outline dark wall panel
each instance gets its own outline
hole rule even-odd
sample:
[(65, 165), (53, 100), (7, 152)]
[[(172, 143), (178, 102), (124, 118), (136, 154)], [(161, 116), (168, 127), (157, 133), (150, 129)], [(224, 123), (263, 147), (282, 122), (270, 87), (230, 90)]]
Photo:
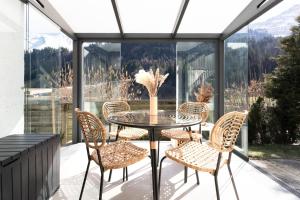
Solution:
[(60, 181), (60, 140), (59, 135), (45, 134), (33, 134), (29, 135), (13, 135), (2, 138), (0, 138), (0, 200), (21, 200), (48, 199), (59, 187)]

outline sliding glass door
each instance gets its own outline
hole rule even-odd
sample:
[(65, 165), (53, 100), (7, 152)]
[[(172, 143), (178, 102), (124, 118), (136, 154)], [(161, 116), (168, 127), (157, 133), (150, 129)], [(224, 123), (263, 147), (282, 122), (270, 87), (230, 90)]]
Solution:
[(56, 133), (61, 135), (61, 142), (65, 144), (72, 141), (72, 85), (73, 78), (72, 61), (72, 40), (62, 33), (59, 28), (48, 19), (40, 12), (33, 7), (27, 4), (26, 15), (26, 24), (27, 29), (25, 34), (27, 39), (25, 53), (24, 57), (25, 61), (25, 74), (24, 78), (25, 84), (25, 103), (24, 107), (25, 125), (25, 132), (30, 133)]

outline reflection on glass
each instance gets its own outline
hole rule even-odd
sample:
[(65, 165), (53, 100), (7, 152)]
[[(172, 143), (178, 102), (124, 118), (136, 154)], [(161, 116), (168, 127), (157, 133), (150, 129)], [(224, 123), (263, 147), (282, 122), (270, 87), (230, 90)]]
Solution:
[(160, 110), (157, 115), (150, 115), (148, 110), (139, 110), (135, 111), (126, 111), (115, 113), (109, 115), (108, 119), (110, 122), (118, 124), (119, 123), (124, 125), (137, 126), (143, 127), (145, 128), (153, 126), (168, 127), (180, 127), (199, 124), (200, 120), (198, 115), (186, 115), (180, 112), (176, 111), (164, 110)]
[(101, 117), (102, 111), (102, 106), (103, 102), (108, 101), (123, 99), (127, 97), (127, 90), (132, 80), (127, 76), (126, 72), (122, 72), (120, 64), (120, 53), (121, 47), (120, 43), (84, 43), (82, 48), (83, 54), (83, 89), (82, 87), (83, 93), (84, 110), (92, 112)]
[(112, 43), (98, 42), (93, 42), (91, 43), (84, 43), (82, 48), (83, 62), (83, 95), (84, 109), (92, 112), (99, 116), (102, 116), (102, 104), (106, 101), (121, 100), (128, 101), (132, 110), (141, 109), (149, 109), (149, 97), (146, 88), (142, 85), (135, 82), (135, 75), (140, 69), (144, 69), (147, 71), (151, 68), (154, 70), (159, 67), (161, 74), (169, 73), (169, 76), (159, 90), (158, 95), (158, 109), (164, 109), (166, 110), (175, 109), (176, 84), (175, 67), (175, 43), (149, 43), (145, 42), (141, 43), (137, 42)]
[(225, 113), (232, 111), (241, 111), (248, 110), (247, 98), (248, 76), (248, 27), (245, 28), (234, 34), (232, 36), (225, 40), (225, 46), (224, 51), (225, 49), (224, 76), (224, 95), (225, 97), (224, 104)]
[(73, 77), (72, 64), (72, 40), (66, 36), (47, 18), (30, 6), (27, 14), (30, 16), (28, 22), (29, 32), (27, 32), (29, 40), (27, 45), (28, 47), (25, 51), (25, 75), (24, 79), (25, 83), (25, 131), (31, 133), (39, 133), (48, 132), (61, 134), (61, 140), (63, 144), (67, 143), (72, 141), (72, 84)]
[[(242, 111), (248, 110), (248, 101), (247, 97), (248, 85), (248, 28), (247, 26), (225, 40), (224, 45), (224, 80), (224, 111), (225, 113), (233, 111)], [(248, 148), (248, 135), (247, 126), (243, 126), (241, 132), (237, 141), (237, 145), (242, 153), (247, 154)]]
[(216, 42), (207, 42), (181, 42), (177, 43), (176, 52), (177, 50), (177, 104), (179, 105), (185, 102), (191, 101), (194, 102), (198, 100), (197, 97), (199, 93), (199, 89), (211, 88), (212, 96), (207, 102), (210, 109), (208, 122), (214, 122), (214, 96), (213, 92), (216, 84), (215, 74), (216, 64)]

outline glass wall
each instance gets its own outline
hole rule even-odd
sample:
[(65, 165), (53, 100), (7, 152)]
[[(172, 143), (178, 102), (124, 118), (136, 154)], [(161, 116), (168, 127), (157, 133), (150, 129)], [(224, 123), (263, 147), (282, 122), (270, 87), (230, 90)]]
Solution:
[(149, 109), (149, 98), (148, 93), (145, 87), (135, 82), (135, 75), (140, 69), (149, 70), (155, 70), (159, 68), (161, 74), (169, 73), (168, 77), (158, 92), (158, 97), (159, 101), (158, 108), (166, 110), (177, 110), (175, 106), (187, 101), (198, 101), (197, 96), (199, 96), (200, 88), (205, 89), (205, 95), (210, 110), (208, 122), (214, 122), (214, 115), (215, 109), (214, 102), (216, 83), (215, 73), (216, 69), (216, 61), (217, 41), (204, 41), (202, 42), (180, 42), (176, 44), (175, 42), (124, 42), (120, 43), (98, 42), (84, 42), (82, 48), (82, 60), (83, 74), (82, 78), (83, 82), (82, 86), (84, 110), (92, 112), (104, 120), (102, 116), (102, 106), (105, 101), (120, 100), (124, 100), (128, 102), (132, 110), (141, 109)]
[(101, 117), (102, 109), (102, 105), (104, 101), (118, 100), (122, 98), (120, 97), (126, 98), (128, 94), (123, 94), (120, 89), (122, 83), (126, 88), (129, 83), (129, 78), (126, 73), (121, 70), (121, 58), (120, 60), (121, 52), (121, 43), (97, 43), (93, 42), (91, 43), (84, 43), (82, 48), (83, 64), (83, 74), (82, 81), (83, 79), (82, 87), (83, 95), (84, 110), (91, 112)]
[(203, 42), (178, 42), (176, 47), (177, 59), (177, 106), (184, 102), (191, 101), (202, 101), (207, 102), (210, 110), (209, 115), (208, 122), (214, 122), (214, 114), (215, 108), (214, 103), (216, 80), (215, 76), (216, 66), (216, 59), (217, 43), (213, 41), (207, 41)]
[(148, 92), (145, 87), (139, 84), (134, 81), (134, 76), (141, 68), (147, 71), (151, 69), (150, 68), (154, 71), (159, 68), (160, 74), (170, 74), (158, 91), (158, 98), (159, 100), (158, 109), (170, 110), (175, 109), (176, 105), (176, 44), (173, 42), (122, 42), (121, 61), (122, 69), (128, 72), (128, 74), (132, 77), (133, 83), (130, 89), (133, 92), (131, 102), (133, 109), (149, 109), (149, 99)]
[(0, 93), (1, 91), (0, 100), (0, 138), (11, 134), (22, 134), (24, 131), (24, 92), (23, 87), (24, 89), (24, 62), (23, 58), (24, 50), (24, 5), (21, 1), (1, 0), (0, 13), (0, 70), (1, 68), (0, 77), (1, 82), (0, 85)]
[(155, 70), (159, 68), (161, 74), (169, 73), (169, 76), (158, 92), (159, 104), (159, 109), (175, 109), (176, 102), (175, 98), (176, 94), (175, 55), (175, 43), (139, 43), (131, 42), (117, 43), (93, 42), (91, 43), (84, 43), (82, 48), (83, 62), (83, 97), (84, 109), (93, 112), (102, 118), (102, 105), (105, 101), (120, 100), (128, 101), (132, 109), (148, 109), (149, 105), (149, 99), (147, 91), (142, 85), (135, 83), (134, 76), (141, 68), (147, 71), (151, 68)]
[(61, 141), (63, 144), (71, 142), (72, 138), (72, 81), (73, 77), (72, 64), (72, 40), (62, 33), (58, 27), (33, 7), (29, 5), (26, 13), (28, 30), (26, 31), (27, 41), (27, 47), (25, 50), (25, 74), (24, 78), (25, 84), (25, 131), (29, 133), (46, 133), (44, 132), (59, 133), (61, 136)]
[[(225, 40), (224, 45), (224, 108), (224, 112), (227, 113), (233, 111), (242, 111), (248, 110), (248, 100), (247, 96), (248, 90), (248, 27), (246, 27), (237, 32)], [(237, 146), (239, 147), (241, 152), (247, 155), (248, 147), (248, 135), (247, 126), (244, 126), (237, 142)]]

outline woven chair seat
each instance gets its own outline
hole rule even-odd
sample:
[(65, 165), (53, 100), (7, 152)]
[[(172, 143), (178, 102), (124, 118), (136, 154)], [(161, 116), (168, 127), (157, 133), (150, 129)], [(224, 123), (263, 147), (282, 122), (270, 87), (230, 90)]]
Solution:
[[(130, 140), (139, 139), (143, 137), (144, 136), (148, 135), (148, 131), (144, 129), (139, 128), (135, 128), (127, 127), (126, 128), (121, 130), (119, 133), (119, 138), (121, 139)], [(113, 131), (108, 134), (111, 136), (115, 136), (117, 135), (117, 131)]]
[[(189, 115), (199, 115), (201, 118), (201, 123), (204, 125), (208, 117), (208, 113), (209, 109), (206, 103), (200, 102), (186, 102), (182, 104), (181, 104), (178, 109), (179, 112), (182, 113)], [(202, 134), (197, 131), (191, 133), (191, 134), (187, 131), (176, 129), (170, 129), (166, 130), (163, 130), (161, 133), (162, 135), (171, 139), (179, 140), (178, 141), (179, 143), (183, 143), (189, 141), (201, 141), (202, 137)]]
[(188, 131), (177, 129), (166, 129), (161, 131), (161, 135), (169, 138), (172, 139), (179, 140), (177, 141), (184, 142), (191, 141), (191, 138), (193, 141), (197, 141), (201, 140), (201, 134), (199, 134), (199, 131), (194, 131), (191, 133), (188, 132)]
[[(166, 151), (166, 157), (167, 157), (187, 167), (200, 171), (208, 172), (212, 174), (215, 172), (217, 163), (218, 157), (219, 152), (215, 149), (211, 147), (207, 144), (201, 144), (197, 142), (192, 141), (190, 142), (184, 143), (183, 145), (176, 147)], [(227, 163), (227, 156), (223, 155), (220, 163), (220, 167)]]
[[(135, 163), (147, 157), (148, 153), (147, 149), (144, 149), (137, 146), (129, 142), (123, 141), (121, 140), (116, 142), (105, 145), (106, 146), (101, 146), (100, 149), (101, 162), (105, 170), (110, 169), (114, 169), (123, 168)], [(91, 159), (94, 160), (98, 165), (99, 163), (96, 149), (94, 150), (91, 155)]]

